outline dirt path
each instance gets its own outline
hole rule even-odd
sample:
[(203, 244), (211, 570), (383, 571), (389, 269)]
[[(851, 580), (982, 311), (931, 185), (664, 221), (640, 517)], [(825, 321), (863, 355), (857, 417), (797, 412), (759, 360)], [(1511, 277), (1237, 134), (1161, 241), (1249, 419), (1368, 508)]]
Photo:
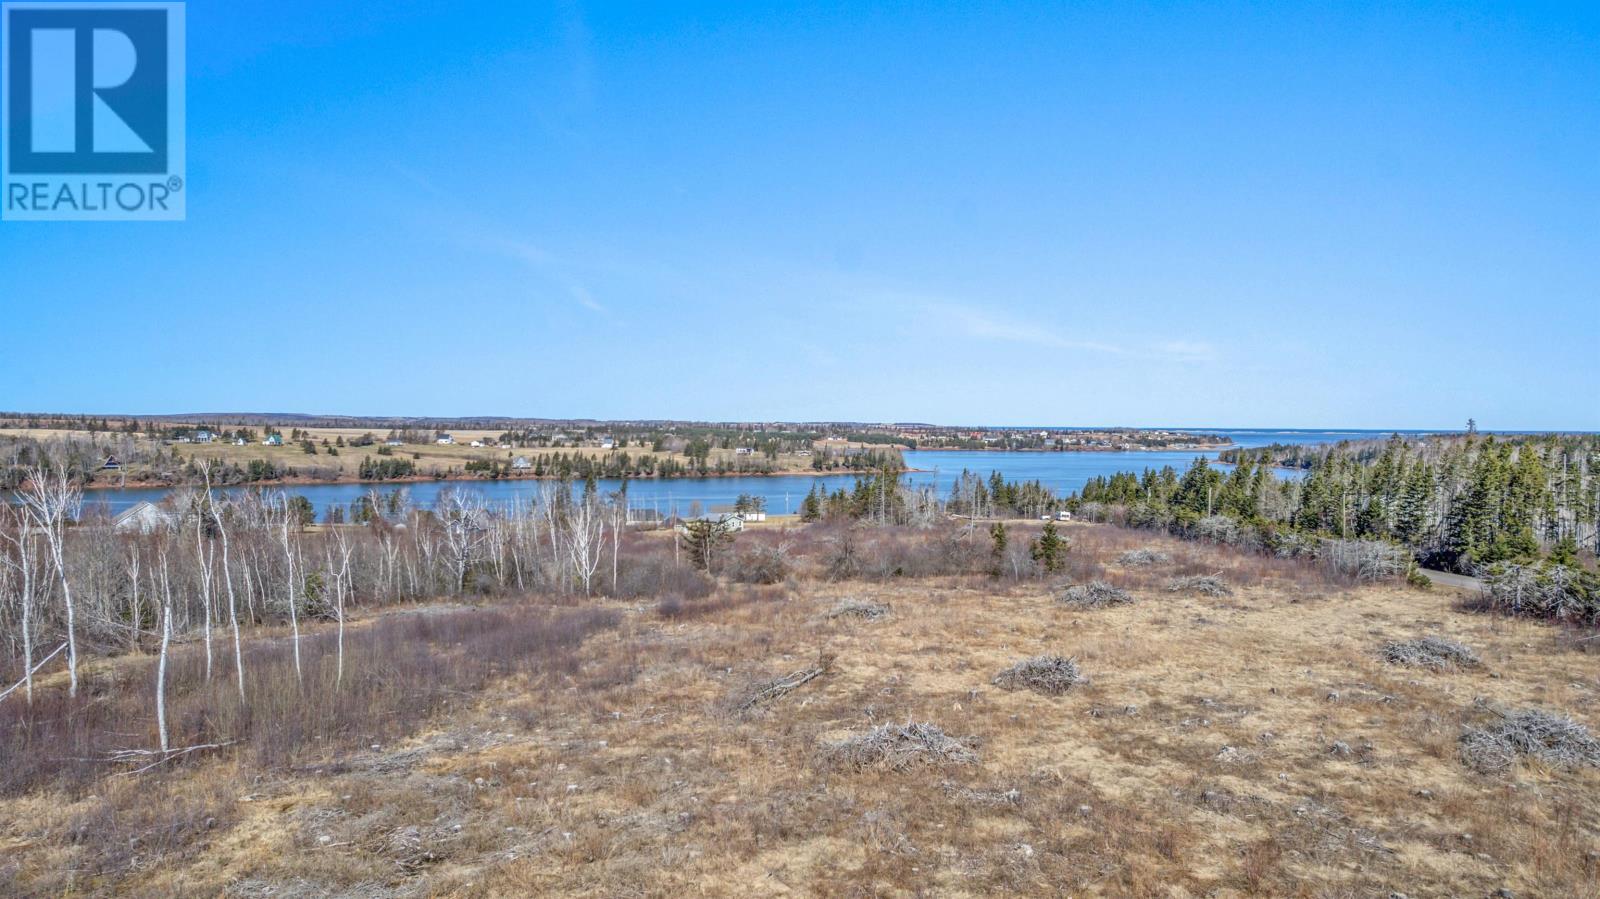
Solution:
[(1475, 592), (1481, 589), (1483, 583), (1480, 579), (1464, 575), (1426, 569), (1422, 569), (1422, 573), (1428, 577), (1436, 584)]

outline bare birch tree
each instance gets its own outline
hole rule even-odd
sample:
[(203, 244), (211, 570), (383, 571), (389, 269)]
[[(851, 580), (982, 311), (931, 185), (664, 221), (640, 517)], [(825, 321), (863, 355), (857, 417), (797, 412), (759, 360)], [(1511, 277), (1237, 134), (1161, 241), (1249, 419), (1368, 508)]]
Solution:
[(566, 542), (571, 566), (586, 596), (592, 595), (593, 578), (602, 560), (606, 519), (597, 499), (591, 496), (573, 504), (566, 516)]
[(164, 543), (159, 552), (160, 574), (163, 601), (160, 645), (155, 699), (160, 747), (164, 755), (170, 751), (170, 745), (165, 706), (166, 692), (166, 676), (172, 633), (172, 600), (167, 549)]
[(33, 637), (32, 632), (33, 600), (37, 567), (37, 548), (33, 533), (32, 517), (24, 511), (10, 516), (15, 526), (14, 531), (0, 527), (0, 536), (15, 546), (15, 557), (8, 555), (0, 557), (15, 574), (24, 669), (25, 695), (28, 703), (33, 703)]
[(64, 466), (41, 466), (27, 469), (25, 483), (17, 495), (43, 535), (61, 586), (65, 615), (69, 678), (69, 696), (76, 698), (78, 687), (78, 674), (76, 624), (76, 611), (65, 561), (65, 522), (78, 516), (81, 505), (81, 487), (73, 480)]
[[(213, 501), (210, 505), (212, 517), (221, 541), (223, 578), (226, 588), (230, 621), (235, 652), (235, 661), (238, 691), (242, 704), (246, 701), (244, 669), (242, 659), (242, 645), (230, 559), (230, 547), (227, 527), (217, 503)], [(207, 485), (207, 493), (209, 498), (209, 479)]]
[(281, 544), (285, 557), (287, 570), (286, 575), (287, 598), (291, 624), (293, 652), (297, 681), (303, 681), (296, 592), (296, 553), (290, 537), (291, 521), (295, 515), (288, 502), (287, 496), (279, 494), (281, 517), (279, 524)]

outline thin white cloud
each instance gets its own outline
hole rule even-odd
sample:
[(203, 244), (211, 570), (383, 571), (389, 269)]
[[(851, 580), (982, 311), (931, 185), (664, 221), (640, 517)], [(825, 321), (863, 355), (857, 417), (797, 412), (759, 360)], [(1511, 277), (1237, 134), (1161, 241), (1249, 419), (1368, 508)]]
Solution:
[(558, 283), (578, 306), (594, 312), (609, 316), (609, 310), (597, 300), (587, 286), (567, 270), (555, 256), (541, 247), (530, 242), (498, 235), (472, 234), (465, 238), (466, 242), (484, 251), (500, 255), (523, 264), (537, 273)]
[(1103, 342), (1074, 339), (1059, 334), (1041, 325), (1020, 323), (996, 317), (992, 314), (961, 306), (947, 306), (945, 311), (968, 337), (1052, 348), (1078, 350), (1120, 355), (1126, 352), (1124, 348)]
[(1175, 361), (1194, 363), (1217, 361), (1218, 353), (1214, 346), (1204, 341), (1184, 340), (1166, 340), (1158, 343), (1154, 347), (1155, 353)]
[(967, 339), (1016, 344), (1026, 346), (1191, 364), (1211, 363), (1219, 359), (1219, 351), (1210, 343), (1193, 339), (1170, 339), (1121, 343), (1103, 340), (1081, 338), (1064, 333), (1044, 322), (1024, 321), (994, 308), (983, 308), (973, 303), (906, 294), (880, 294), (876, 299), (901, 306), (909, 317), (936, 323), (942, 330), (953, 332)]
[(569, 291), (577, 302), (583, 307), (599, 313), (608, 313), (607, 309), (595, 299), (587, 288), (580, 284), (573, 282), (568, 285)]

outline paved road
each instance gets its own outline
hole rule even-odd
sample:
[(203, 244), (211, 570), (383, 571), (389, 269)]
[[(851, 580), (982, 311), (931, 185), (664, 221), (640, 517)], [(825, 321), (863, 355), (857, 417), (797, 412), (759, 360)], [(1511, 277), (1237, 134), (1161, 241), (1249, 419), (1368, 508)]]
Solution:
[(1474, 591), (1481, 589), (1482, 583), (1480, 579), (1469, 576), (1426, 569), (1422, 569), (1422, 573), (1428, 577), (1436, 584)]

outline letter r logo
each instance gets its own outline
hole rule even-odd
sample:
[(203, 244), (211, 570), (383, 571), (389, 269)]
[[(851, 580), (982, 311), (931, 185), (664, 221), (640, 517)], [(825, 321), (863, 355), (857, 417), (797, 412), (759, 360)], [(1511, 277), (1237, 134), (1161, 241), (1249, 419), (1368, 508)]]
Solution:
[(9, 171), (20, 174), (161, 174), (168, 169), (168, 9), (108, 6), (94, 8), (7, 7), (5, 47), (10, 129), (8, 136)]

